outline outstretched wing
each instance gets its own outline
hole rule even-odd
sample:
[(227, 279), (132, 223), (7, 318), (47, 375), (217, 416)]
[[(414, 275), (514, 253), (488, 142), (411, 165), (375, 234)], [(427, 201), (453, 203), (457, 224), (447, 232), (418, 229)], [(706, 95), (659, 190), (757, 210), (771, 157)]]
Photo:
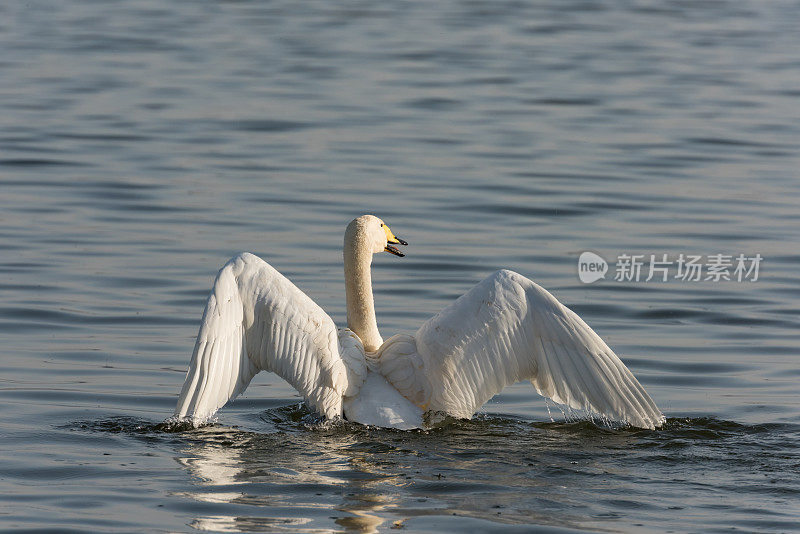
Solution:
[(274, 372), (295, 387), (310, 405), (329, 418), (341, 415), (342, 396), (348, 385), (347, 372), (339, 353), (336, 327), (330, 317), (306, 295), (266, 262), (247, 252), (231, 259), (219, 272), (208, 300), (184, 385), (173, 416), (199, 422), (207, 420), (220, 408), (243, 391), (255, 375), (262, 370)]
[(402, 394), (425, 409), (446, 412), (459, 417), (469, 417), (493, 396), (509, 384), (528, 379), (540, 394), (562, 404), (600, 414), (644, 428), (655, 428), (665, 419), (651, 398), (633, 375), (601, 338), (579, 317), (544, 289), (528, 279), (512, 271), (502, 270), (491, 275), (423, 325), (414, 336), (400, 336), (387, 340), (381, 359), (381, 371)]

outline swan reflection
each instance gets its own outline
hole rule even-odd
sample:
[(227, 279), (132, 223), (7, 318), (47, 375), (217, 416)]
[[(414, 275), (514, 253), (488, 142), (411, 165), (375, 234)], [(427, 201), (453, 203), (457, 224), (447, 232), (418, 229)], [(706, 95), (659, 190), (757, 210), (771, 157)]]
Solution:
[[(178, 494), (211, 505), (208, 514), (194, 519), (189, 525), (196, 529), (228, 532), (273, 531), (330, 532), (345, 530), (367, 533), (375, 532), (390, 519), (385, 512), (399, 504), (398, 489), (408, 483), (406, 479), (385, 466), (369, 460), (369, 456), (359, 449), (359, 441), (353, 436), (320, 436), (313, 432), (301, 434), (257, 434), (216, 427), (201, 431), (198, 439), (188, 444), (176, 459), (194, 478), (194, 489)], [(263, 515), (253, 508), (243, 510), (242, 506), (262, 508)], [(331, 519), (338, 526), (333, 528), (318, 525), (330, 525)], [(386, 489), (397, 488), (394, 494)]]
[(186, 432), (176, 460), (191, 474), (191, 485), (184, 489), (193, 528), (222, 531), (340, 532), (344, 530), (370, 533), (433, 516), (460, 529), (457, 515), (503, 524), (538, 524), (577, 528), (582, 526), (574, 511), (599, 490), (610, 493), (627, 491), (624, 483), (612, 484), (601, 474), (614, 472), (620, 480), (631, 475), (616, 456), (618, 450), (625, 454), (650, 435), (641, 431), (605, 429), (584, 421), (565, 423), (529, 423), (504, 417), (482, 416), (469, 420), (451, 421), (431, 431), (401, 431), (371, 428), (351, 423), (326, 424), (306, 407), (278, 407), (262, 415), (257, 433), (217, 426)]

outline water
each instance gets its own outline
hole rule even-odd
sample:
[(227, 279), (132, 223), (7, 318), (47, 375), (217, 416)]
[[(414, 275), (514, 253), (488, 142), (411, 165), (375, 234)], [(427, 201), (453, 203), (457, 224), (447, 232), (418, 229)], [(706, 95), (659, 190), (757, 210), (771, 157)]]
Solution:
[[(800, 5), (796, 2), (322, 2), (31, 2), (0, 5), (0, 507), (0, 528), (12, 530), (371, 532), (400, 528), (416, 532), (471, 531), (797, 531), (800, 518), (799, 330), (800, 114)], [(158, 425), (174, 407), (208, 290), (218, 268), (234, 253), (247, 249), (269, 260), (343, 325), (344, 303), (340, 245), (348, 220), (367, 211), (378, 214), (410, 244), (406, 258), (379, 257), (373, 267), (378, 316), (383, 336), (411, 330), (498, 267), (508, 267), (535, 279), (580, 314), (621, 355), (669, 418), (662, 430), (613, 429), (564, 416), (521, 383), (496, 396), (473, 421), (455, 421), (423, 433), (324, 424), (300, 405), (296, 393), (274, 375), (258, 376), (244, 397), (223, 411), (216, 426), (170, 433)], [(614, 263), (620, 254), (718, 254), (764, 256), (756, 282), (614, 281)], [(606, 279), (587, 286), (577, 279), (577, 257), (589, 249), (612, 263)]]

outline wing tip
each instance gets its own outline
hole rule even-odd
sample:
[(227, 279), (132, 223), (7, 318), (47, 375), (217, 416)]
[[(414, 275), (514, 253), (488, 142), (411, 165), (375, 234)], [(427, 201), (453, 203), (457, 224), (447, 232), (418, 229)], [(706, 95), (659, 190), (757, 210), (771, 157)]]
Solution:
[(645, 420), (646, 424), (645, 426), (633, 425), (631, 426), (637, 426), (641, 428), (645, 428), (651, 430), (656, 430), (662, 427), (666, 422), (666, 417), (663, 413), (659, 412), (658, 416), (654, 417), (649, 417)]
[(660, 429), (667, 421), (666, 417), (661, 411), (657, 414), (621, 413), (603, 412), (589, 406), (574, 407), (556, 400), (548, 398), (548, 412), (552, 402), (560, 410), (566, 421), (577, 421), (581, 420), (590, 421), (595, 424), (613, 429), (623, 429), (627, 427), (654, 431)]
[(214, 413), (205, 416), (189, 415), (183, 415), (175, 414), (165, 419), (159, 426), (166, 431), (176, 432), (196, 429), (201, 427), (210, 425), (216, 423), (217, 419)]

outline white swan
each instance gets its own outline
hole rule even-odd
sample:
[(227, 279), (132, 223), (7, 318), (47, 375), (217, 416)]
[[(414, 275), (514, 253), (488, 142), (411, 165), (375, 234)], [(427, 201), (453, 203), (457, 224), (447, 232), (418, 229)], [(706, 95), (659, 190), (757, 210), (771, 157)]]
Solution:
[(266, 262), (247, 252), (234, 257), (220, 270), (207, 303), (187, 375), (173, 417), (201, 424), (245, 389), (255, 374), (262, 370), (274, 372), (295, 387), (309, 405), (328, 418), (341, 417), (364, 424), (405, 429), (422, 427), (424, 411), (439, 411), (467, 419), (507, 385), (528, 379), (540, 394), (562, 404), (600, 414), (639, 427), (652, 429), (662, 424), (665, 418), (631, 372), (587, 324), (540, 286), (513, 271), (501, 270), (491, 275), (423, 325), (414, 335), (399, 334), (383, 342), (376, 323), (370, 271), (373, 254), (385, 251), (403, 256), (393, 244), (406, 245), (377, 217), (365, 214), (349, 223), (343, 240), (348, 328), (338, 330), (329, 316), (312, 300)]

